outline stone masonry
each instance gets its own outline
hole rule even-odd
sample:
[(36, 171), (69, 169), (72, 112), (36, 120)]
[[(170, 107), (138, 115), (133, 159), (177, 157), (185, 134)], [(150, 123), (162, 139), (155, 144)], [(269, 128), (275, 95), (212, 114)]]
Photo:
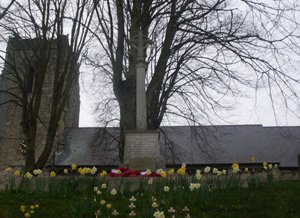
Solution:
[[(0, 106), (0, 166), (20, 166), (24, 165), (24, 156), (20, 151), (20, 144), (24, 139), (24, 137), (20, 123), (21, 123), (21, 107), (12, 102)], [(12, 73), (12, 68), (14, 68), (21, 73), (26, 69), (27, 59), (32, 56), (32, 50), (37, 46), (36, 39), (26, 39), (10, 38), (7, 46), (5, 63), (3, 71), (0, 77), (0, 90), (8, 91), (15, 94), (16, 96), (20, 96), (20, 92), (15, 82), (15, 79)], [(38, 127), (36, 143), (36, 155), (39, 156), (43, 149), (46, 141), (46, 126), (50, 116), (54, 77), (55, 57), (55, 48), (51, 48), (49, 65), (47, 69), (42, 91), (42, 97), (39, 114), (40, 120), (38, 123)], [(56, 136), (55, 149), (63, 145), (63, 132), (65, 127), (78, 127), (79, 117), (79, 108), (80, 104), (79, 97), (79, 85), (78, 80), (79, 69), (74, 81), (70, 97), (66, 108), (59, 123), (58, 131)], [(4, 102), (10, 100), (10, 96), (0, 91), (0, 102)], [(64, 41), (66, 48), (68, 48), (68, 42), (65, 36)]]
[(132, 169), (149, 169), (154, 170), (161, 167), (165, 165), (164, 164), (160, 155), (160, 147), (158, 139), (159, 133), (158, 131), (153, 131), (148, 130), (144, 131), (126, 131), (125, 143), (125, 147), (124, 162), (126, 166)]

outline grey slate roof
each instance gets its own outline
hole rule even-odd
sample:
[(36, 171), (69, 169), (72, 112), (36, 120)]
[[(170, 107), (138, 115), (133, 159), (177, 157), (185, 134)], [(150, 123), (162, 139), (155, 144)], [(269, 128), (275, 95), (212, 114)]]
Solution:
[[(297, 167), (297, 156), (300, 152), (300, 127), (264, 127), (261, 125), (234, 125), (232, 126), (200, 126), (196, 127), (182, 126), (162, 127), (160, 137), (161, 153), (166, 159), (167, 164), (178, 164), (182, 163), (191, 164), (230, 164), (235, 162), (240, 163), (252, 163), (251, 157), (255, 156), (257, 162), (279, 162), (281, 167)], [(82, 165), (119, 165), (117, 142), (116, 140), (119, 132), (117, 128), (67, 128), (65, 131), (65, 146), (64, 150), (56, 154), (55, 165), (68, 165), (75, 163)]]

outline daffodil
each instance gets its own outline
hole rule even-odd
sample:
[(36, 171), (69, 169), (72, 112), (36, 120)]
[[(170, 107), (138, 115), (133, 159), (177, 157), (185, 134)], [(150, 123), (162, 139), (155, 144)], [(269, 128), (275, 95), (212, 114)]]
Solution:
[(116, 189), (112, 189), (111, 191), (111, 195), (113, 195), (113, 196), (117, 194), (117, 193)]
[(104, 169), (100, 174), (101, 177), (105, 177), (107, 174), (107, 173)]
[(106, 189), (107, 187), (107, 186), (104, 182), (101, 186), (102, 189)]
[(136, 215), (137, 214), (133, 211), (131, 211), (128, 215), (131, 217), (135, 217)]
[(100, 189), (96, 186), (93, 188), (94, 192), (96, 192)]
[(109, 210), (112, 206), (112, 205), (108, 203), (106, 206)]
[(156, 208), (160, 206), (155, 202), (153, 202), (151, 206), (154, 208)]
[(248, 170), (250, 169), (246, 168), (243, 170), (247, 173), (250, 171)]
[(20, 210), (23, 214), (26, 210), (26, 206), (25, 205), (21, 205)]
[(150, 185), (153, 183), (153, 179), (151, 178), (150, 178), (147, 183)]
[(270, 170), (273, 169), (273, 165), (272, 164), (268, 164), (268, 167)]
[(35, 205), (31, 205), (30, 208), (31, 210), (35, 209)]
[(41, 174), (43, 172), (39, 169), (35, 169), (34, 171), (33, 169), (33, 174), (36, 175), (36, 176)]
[(212, 169), (208, 166), (204, 168), (204, 171), (207, 175), (211, 170)]
[(131, 202), (135, 202), (136, 200), (137, 199), (133, 196), (128, 200)]
[(19, 177), (21, 175), (21, 171), (19, 170), (17, 170), (14, 172), (15, 176)]
[(33, 175), (29, 172), (26, 172), (24, 176), (25, 178), (32, 179)]
[(34, 210), (32, 210), (31, 209), (30, 214), (34, 214)]
[(101, 200), (100, 203), (101, 205), (105, 205), (106, 203), (106, 201), (105, 200)]
[(237, 173), (239, 170), (239, 164), (235, 163), (233, 165), (232, 163), (232, 167), (231, 165), (233, 172), (233, 173)]
[(57, 174), (53, 171), (50, 172), (50, 177), (55, 177), (56, 175)]
[(153, 213), (154, 218), (165, 218), (164, 212), (162, 211), (157, 210), (154, 214)]
[(12, 172), (12, 168), (10, 167), (6, 168), (5, 171), (9, 173)]
[(172, 176), (175, 172), (174, 168), (173, 168), (168, 171), (168, 175)]
[(169, 213), (175, 213), (177, 211), (172, 207), (171, 206), (168, 210)]
[(218, 170), (217, 168), (213, 168), (213, 174), (217, 174)]
[(184, 212), (189, 212), (189, 208), (186, 206), (181, 210)]
[(64, 174), (68, 174), (68, 169), (64, 169)]
[(38, 209), (39, 208), (39, 204), (35, 204), (35, 208)]
[(135, 208), (136, 208), (135, 204), (133, 203), (132, 203), (128, 206), (131, 210)]
[(98, 169), (94, 166), (91, 170), (91, 172), (89, 172), (93, 175), (96, 174), (97, 170)]
[(167, 186), (164, 186), (163, 190), (166, 192), (169, 192), (170, 190), (171, 189)]
[(74, 162), (71, 166), (72, 171), (73, 170), (76, 170), (77, 168), (77, 166)]
[(116, 210), (115, 209), (112, 213), (113, 216), (115, 216), (119, 215), (119, 212)]
[(31, 217), (30, 213), (28, 212), (24, 214), (24, 217), (27, 218)]
[(182, 167), (177, 170), (177, 174), (181, 175), (185, 175), (186, 169), (185, 167)]
[(228, 170), (223, 169), (222, 172), (223, 175), (226, 175), (227, 171)]

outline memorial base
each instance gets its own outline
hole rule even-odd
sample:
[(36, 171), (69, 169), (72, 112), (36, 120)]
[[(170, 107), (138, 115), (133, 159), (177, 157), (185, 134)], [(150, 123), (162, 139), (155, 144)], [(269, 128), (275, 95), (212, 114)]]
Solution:
[(159, 168), (164, 168), (165, 164), (162, 157), (160, 153), (159, 138), (158, 140), (159, 133), (158, 131), (148, 130), (143, 131), (137, 130), (131, 131), (125, 131), (125, 143), (124, 162), (125, 166), (131, 169), (135, 169), (144, 170), (149, 169), (153, 171)]

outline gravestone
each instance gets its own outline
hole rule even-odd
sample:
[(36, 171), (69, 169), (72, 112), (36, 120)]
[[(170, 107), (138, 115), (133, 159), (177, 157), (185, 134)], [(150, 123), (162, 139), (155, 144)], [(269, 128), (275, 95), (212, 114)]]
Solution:
[(125, 141), (124, 162), (126, 166), (132, 169), (149, 169), (154, 170), (157, 168), (163, 167), (163, 162), (160, 153), (160, 149), (158, 137), (159, 137), (159, 132), (156, 130), (147, 130), (147, 122), (146, 99), (145, 86), (146, 66), (144, 54), (148, 44), (150, 40), (144, 37), (142, 29), (141, 31), (140, 29), (138, 35), (132, 41), (133, 45), (132, 46), (136, 48), (138, 52), (136, 67), (137, 74), (136, 77), (136, 130), (129, 130), (125, 131)]

